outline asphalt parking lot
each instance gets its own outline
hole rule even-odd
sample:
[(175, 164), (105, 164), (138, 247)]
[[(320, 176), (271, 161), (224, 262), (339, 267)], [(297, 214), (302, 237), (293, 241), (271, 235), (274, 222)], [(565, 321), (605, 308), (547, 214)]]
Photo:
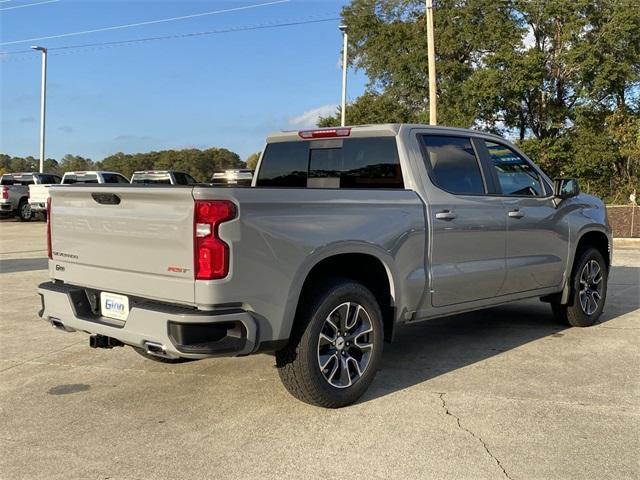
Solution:
[(554, 322), (547, 305), (535, 300), (431, 322), (404, 330), (396, 343), (385, 348), (383, 367), (366, 396), (354, 406), (332, 411), (309, 406), (292, 399), (281, 385), (271, 355), (208, 360), (178, 365), (165, 365), (145, 360), (129, 348), (91, 350), (86, 334), (58, 332), (36, 316), (40, 303), (34, 287), (46, 279), (45, 223), (0, 221), (0, 478), (5, 479), (162, 479), (166, 478), (353, 479), (640, 479), (640, 249), (616, 247), (607, 304), (601, 323), (588, 329), (567, 328)]

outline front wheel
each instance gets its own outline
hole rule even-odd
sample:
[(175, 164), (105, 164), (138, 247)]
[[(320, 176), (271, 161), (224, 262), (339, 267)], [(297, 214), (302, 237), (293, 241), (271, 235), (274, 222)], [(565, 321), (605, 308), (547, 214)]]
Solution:
[(590, 326), (596, 323), (602, 313), (606, 299), (608, 272), (606, 263), (601, 253), (596, 248), (588, 248), (575, 259), (571, 280), (571, 295), (568, 305), (551, 304), (554, 315), (558, 320), (576, 327), (583, 327)]
[(360, 398), (372, 382), (380, 363), (383, 343), (383, 326), (381, 310), (373, 294), (360, 283), (344, 279), (337, 279), (330, 282), (302, 306), (298, 313), (292, 335), (287, 346), (275, 354), (279, 375), (286, 389), (295, 397), (309, 404), (329, 408), (339, 408), (353, 403)]

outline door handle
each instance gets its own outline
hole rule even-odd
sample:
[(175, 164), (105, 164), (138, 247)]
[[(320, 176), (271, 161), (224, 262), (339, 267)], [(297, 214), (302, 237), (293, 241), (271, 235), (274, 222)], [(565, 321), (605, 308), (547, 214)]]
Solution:
[(452, 220), (456, 218), (456, 215), (452, 212), (448, 210), (447, 210), (436, 213), (435, 217), (436, 219), (447, 220)]
[(517, 219), (521, 218), (525, 216), (525, 214), (518, 209), (516, 209), (508, 212), (508, 216), (512, 218), (517, 218)]

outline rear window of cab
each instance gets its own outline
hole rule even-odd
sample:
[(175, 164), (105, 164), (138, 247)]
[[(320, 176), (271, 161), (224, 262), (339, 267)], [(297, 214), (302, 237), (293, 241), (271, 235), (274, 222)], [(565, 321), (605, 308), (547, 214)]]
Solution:
[(395, 137), (371, 137), (369, 138), (353, 138), (279, 142), (268, 144), (265, 150), (256, 182), (256, 187), (317, 188), (379, 189), (383, 188), (402, 189), (404, 186)]

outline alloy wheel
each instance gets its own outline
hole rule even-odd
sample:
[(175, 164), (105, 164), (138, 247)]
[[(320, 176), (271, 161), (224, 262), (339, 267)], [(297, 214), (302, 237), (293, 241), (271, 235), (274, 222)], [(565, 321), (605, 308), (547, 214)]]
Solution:
[(354, 302), (345, 302), (333, 309), (326, 318), (319, 335), (317, 358), (319, 367), (324, 378), (331, 386), (338, 388), (346, 388), (351, 386), (361, 378), (369, 365), (373, 349), (374, 333), (371, 318), (363, 306)]
[(28, 202), (23, 202), (20, 208), (20, 216), (24, 219), (30, 218), (31, 214), (31, 211), (30, 206)]
[(580, 282), (579, 299), (582, 310), (587, 315), (591, 315), (597, 311), (602, 296), (603, 288), (603, 280), (602, 269), (598, 262), (592, 259), (585, 264), (580, 275)]

